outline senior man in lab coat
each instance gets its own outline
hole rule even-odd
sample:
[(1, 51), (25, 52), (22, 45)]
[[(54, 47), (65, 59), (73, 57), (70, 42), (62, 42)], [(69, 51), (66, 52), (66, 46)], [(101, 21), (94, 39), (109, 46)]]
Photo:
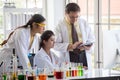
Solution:
[[(65, 12), (65, 16), (63, 20), (59, 21), (58, 25), (56, 26), (55, 31), (56, 41), (54, 49), (55, 47), (55, 49), (60, 51), (64, 53), (61, 55), (65, 56), (60, 60), (63, 60), (65, 62), (70, 62), (68, 61), (72, 62), (83, 63), (83, 66), (86, 68), (90, 69), (92, 68), (92, 64), (91, 53), (93, 45), (85, 46), (86, 45), (80, 46), (81, 44), (90, 43), (94, 43), (95, 39), (95, 38), (91, 30), (91, 29), (86, 21), (80, 17), (79, 18), (80, 8), (76, 3), (70, 3), (66, 5)], [(84, 56), (81, 56), (81, 50), (84, 54)], [(83, 61), (87, 60), (86, 61), (86, 62)], [(86, 58), (83, 58), (84, 57)]]

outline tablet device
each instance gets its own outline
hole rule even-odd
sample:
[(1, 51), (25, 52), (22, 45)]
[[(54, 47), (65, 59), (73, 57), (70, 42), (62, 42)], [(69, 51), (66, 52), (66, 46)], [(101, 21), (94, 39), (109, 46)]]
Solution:
[(81, 44), (76, 48), (79, 48), (85, 46), (89, 47), (90, 45), (91, 47), (93, 43), (91, 42), (86, 42), (88, 43)]
[(84, 46), (90, 46), (94, 43), (85, 43)]

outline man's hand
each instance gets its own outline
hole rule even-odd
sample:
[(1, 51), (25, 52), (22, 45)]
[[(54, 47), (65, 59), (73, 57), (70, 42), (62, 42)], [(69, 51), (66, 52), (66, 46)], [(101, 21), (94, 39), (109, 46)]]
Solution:
[(90, 50), (90, 49), (92, 45), (88, 46), (83, 46), (85, 50)]
[(83, 43), (81, 42), (76, 42), (72, 45), (73, 49), (75, 49), (80, 45)]
[(73, 44), (69, 44), (68, 47), (68, 51), (72, 51), (72, 50), (77, 48), (81, 43), (82, 45), (82, 42), (76, 42)]

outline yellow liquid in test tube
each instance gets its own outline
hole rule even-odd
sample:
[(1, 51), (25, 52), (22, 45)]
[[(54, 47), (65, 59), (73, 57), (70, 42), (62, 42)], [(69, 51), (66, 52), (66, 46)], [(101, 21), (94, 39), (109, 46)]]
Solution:
[(17, 80), (17, 76), (16, 73), (13, 73), (12, 76), (12, 80)]

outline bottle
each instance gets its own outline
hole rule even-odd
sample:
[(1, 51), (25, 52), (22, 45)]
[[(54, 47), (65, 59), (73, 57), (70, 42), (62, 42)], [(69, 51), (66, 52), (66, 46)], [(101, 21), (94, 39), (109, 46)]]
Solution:
[(6, 67), (5, 60), (3, 64), (2, 62), (3, 66), (3, 69), (2, 80), (7, 80), (7, 76)]
[(13, 67), (12, 79), (13, 80), (17, 80), (17, 57), (15, 53), (15, 49), (13, 47), (13, 63), (12, 67), (13, 65), (12, 69)]
[(33, 48), (31, 53), (29, 53), (28, 57), (30, 61), (31, 66), (34, 67), (34, 59), (35, 53)]

